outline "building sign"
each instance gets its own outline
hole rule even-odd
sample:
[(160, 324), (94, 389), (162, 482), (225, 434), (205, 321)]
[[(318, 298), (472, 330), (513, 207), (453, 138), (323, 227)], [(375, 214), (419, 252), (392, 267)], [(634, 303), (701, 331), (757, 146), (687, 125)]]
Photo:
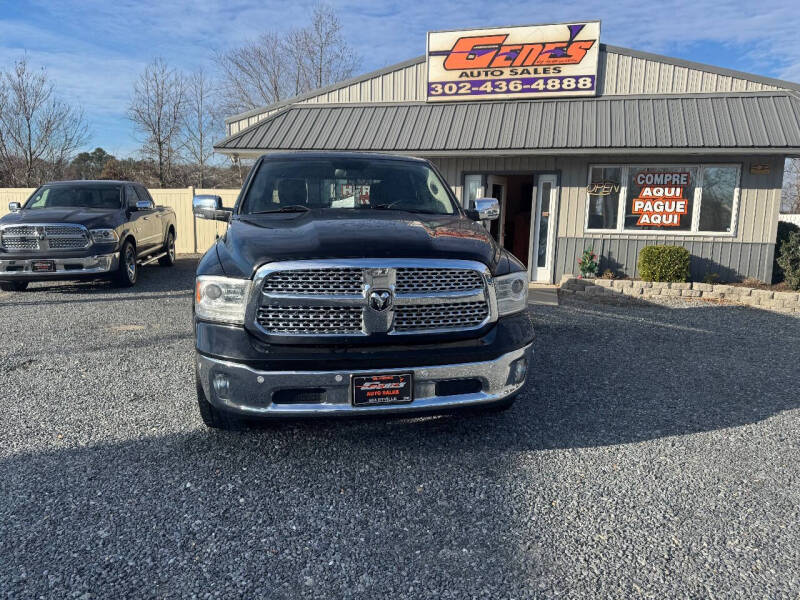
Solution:
[(599, 48), (600, 21), (590, 21), (581, 23), (516, 27), (444, 32), (432, 32), (428, 33), (427, 62), (428, 74), (427, 101), (441, 101), (586, 96), (596, 95)]
[(638, 216), (637, 226), (661, 227), (681, 227), (681, 216), (688, 214), (689, 201), (685, 193), (692, 183), (690, 172), (660, 172), (642, 171), (634, 174), (633, 179), (636, 185), (640, 188), (637, 196), (633, 198), (632, 213)]

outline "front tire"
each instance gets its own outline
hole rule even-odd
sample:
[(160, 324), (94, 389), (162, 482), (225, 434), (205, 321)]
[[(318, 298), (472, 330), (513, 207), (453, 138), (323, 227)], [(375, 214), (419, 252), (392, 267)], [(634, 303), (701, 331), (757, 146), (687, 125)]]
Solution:
[(167, 235), (167, 238), (164, 247), (166, 254), (158, 260), (160, 266), (167, 267), (172, 267), (175, 263), (176, 258), (175, 245), (175, 234), (170, 230)]
[(198, 379), (196, 382), (198, 408), (204, 424), (208, 427), (213, 429), (228, 430), (241, 430), (244, 426), (244, 421), (240, 418), (226, 411), (221, 410), (212, 405), (207, 399)]
[(120, 262), (119, 267), (114, 277), (115, 282), (118, 287), (131, 287), (135, 285), (138, 278), (138, 266), (136, 258), (136, 250), (134, 245), (131, 240), (126, 240), (123, 245), (120, 252)]
[(25, 281), (14, 281), (12, 282), (4, 282), (0, 283), (0, 290), (8, 292), (14, 291), (19, 292), (26, 290), (28, 286), (29, 282)]

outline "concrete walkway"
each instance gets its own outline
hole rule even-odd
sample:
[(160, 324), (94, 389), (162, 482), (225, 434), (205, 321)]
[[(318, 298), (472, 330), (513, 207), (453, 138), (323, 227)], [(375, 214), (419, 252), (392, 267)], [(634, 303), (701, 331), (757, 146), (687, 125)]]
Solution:
[(529, 292), (528, 303), (530, 304), (558, 306), (558, 297), (557, 293), (558, 287), (554, 285), (539, 284), (531, 283), (529, 286)]

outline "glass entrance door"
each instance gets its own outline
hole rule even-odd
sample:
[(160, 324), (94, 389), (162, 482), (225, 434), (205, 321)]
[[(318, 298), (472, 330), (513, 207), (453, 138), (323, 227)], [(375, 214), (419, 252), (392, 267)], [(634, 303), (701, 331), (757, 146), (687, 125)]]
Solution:
[(558, 207), (558, 197), (557, 178), (555, 174), (538, 175), (532, 206), (532, 215), (536, 216), (532, 220), (529, 265), (531, 281), (546, 283), (552, 283), (553, 274), (553, 259), (555, 243), (555, 219)]

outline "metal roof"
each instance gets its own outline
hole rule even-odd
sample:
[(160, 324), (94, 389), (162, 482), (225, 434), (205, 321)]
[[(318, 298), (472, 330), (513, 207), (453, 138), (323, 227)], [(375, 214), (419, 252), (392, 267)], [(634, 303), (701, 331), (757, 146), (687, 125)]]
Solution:
[(576, 99), (522, 100), (495, 102), (334, 104), (293, 104), (218, 143), (214, 149), (227, 153), (245, 150), (349, 150), (415, 153), (426, 155), (464, 153), (491, 150), (509, 153), (627, 151), (681, 150), (714, 151), (739, 149), (792, 152), (800, 149), (800, 96), (792, 92), (737, 93), (663, 96), (611, 96)]

